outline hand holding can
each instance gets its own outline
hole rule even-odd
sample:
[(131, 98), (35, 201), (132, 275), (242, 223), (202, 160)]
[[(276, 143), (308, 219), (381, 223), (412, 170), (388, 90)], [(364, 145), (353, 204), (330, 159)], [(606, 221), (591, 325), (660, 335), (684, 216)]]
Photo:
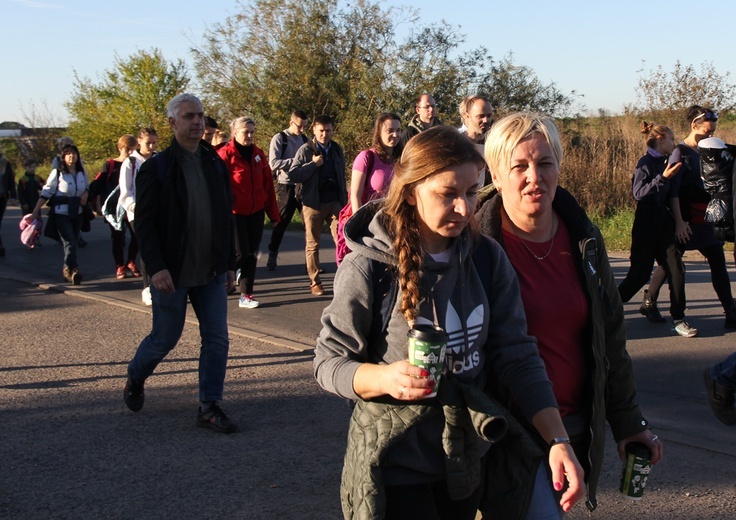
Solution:
[(650, 450), (643, 444), (638, 442), (632, 442), (626, 445), (626, 456), (621, 479), (620, 490), (625, 497), (632, 500), (638, 500), (642, 498), (648, 477), (652, 467)]
[(432, 392), (426, 396), (428, 398), (436, 396), (441, 378), (444, 368), (448, 335), (442, 328), (432, 325), (416, 325), (409, 330), (408, 335), (408, 359), (411, 364), (426, 369), (429, 373), (428, 378), (434, 382)]

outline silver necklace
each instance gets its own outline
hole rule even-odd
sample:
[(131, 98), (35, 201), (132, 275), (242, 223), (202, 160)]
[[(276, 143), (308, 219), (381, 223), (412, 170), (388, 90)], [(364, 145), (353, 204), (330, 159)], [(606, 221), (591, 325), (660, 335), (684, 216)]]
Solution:
[(553, 214), (553, 223), (550, 240), (550, 245), (547, 251), (543, 256), (539, 256), (527, 245), (525, 240), (518, 234), (516, 226), (510, 218), (509, 219), (511, 226), (512, 231), (519, 240), (524, 247), (535, 259), (540, 261), (546, 259), (550, 255), (554, 245), (555, 233), (556, 222), (557, 222), (556, 218)]

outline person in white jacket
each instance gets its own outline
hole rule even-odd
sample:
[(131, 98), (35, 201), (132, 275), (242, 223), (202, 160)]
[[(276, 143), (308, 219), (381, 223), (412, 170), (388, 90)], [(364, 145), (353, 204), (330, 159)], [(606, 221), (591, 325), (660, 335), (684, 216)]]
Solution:
[[(127, 217), (135, 233), (135, 222), (134, 224), (136, 195), (135, 180), (136, 175), (141, 165), (155, 153), (158, 138), (155, 129), (149, 127), (140, 129), (137, 137), (138, 149), (131, 154), (122, 164), (119, 177), (120, 195), (119, 203), (125, 209)], [(148, 278), (146, 272), (145, 265), (141, 259), (140, 265), (144, 287), (142, 294), (142, 301), (147, 307), (152, 305)]]

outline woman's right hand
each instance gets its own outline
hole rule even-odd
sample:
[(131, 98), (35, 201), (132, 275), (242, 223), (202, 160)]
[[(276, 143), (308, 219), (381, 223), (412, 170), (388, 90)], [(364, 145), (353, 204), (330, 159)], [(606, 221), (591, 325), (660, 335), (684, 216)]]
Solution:
[(675, 175), (678, 172), (682, 165), (682, 162), (680, 162), (673, 164), (669, 164), (666, 168), (663, 173), (663, 176), (668, 179)]
[(433, 391), (434, 383), (429, 377), (429, 373), (426, 369), (412, 365), (407, 359), (386, 365), (381, 365), (369, 363), (363, 363), (355, 373), (353, 381), (354, 392), (363, 399), (369, 399), (387, 395), (399, 400), (409, 401), (423, 399)]
[(677, 240), (681, 243), (686, 243), (690, 238), (692, 234), (692, 231), (690, 227), (688, 222), (683, 221), (676, 224), (676, 230), (675, 232)]

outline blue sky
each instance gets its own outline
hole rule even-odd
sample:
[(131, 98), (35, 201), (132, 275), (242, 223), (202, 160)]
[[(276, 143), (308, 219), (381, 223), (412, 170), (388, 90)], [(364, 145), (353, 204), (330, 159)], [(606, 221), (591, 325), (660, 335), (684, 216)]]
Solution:
[[(540, 0), (513, 1), (479, 0), (426, 0), (421, 3), (397, 0), (390, 4), (418, 7), (422, 25), (443, 19), (466, 35), (466, 50), (484, 45), (497, 60), (512, 52), (515, 64), (529, 66), (544, 83), (554, 82), (563, 93), (577, 92), (590, 113), (600, 108), (619, 114), (625, 105), (635, 103), (639, 69), (651, 70), (660, 65), (669, 72), (678, 58), (683, 65), (694, 65), (698, 71), (702, 63), (711, 61), (721, 75), (731, 73), (730, 82), (736, 84), (736, 53), (730, 27), (736, 18), (736, 3), (731, 0), (710, 0), (707, 4), (676, 0), (667, 2)], [(118, 2), (107, 0), (0, 0), (0, 25), (4, 42), (0, 78), (0, 121), (12, 120), (28, 123), (23, 114), (47, 106), (59, 125), (68, 122), (64, 104), (73, 90), (74, 73), (97, 81), (98, 75), (111, 67), (116, 53), (123, 58), (140, 49), (160, 48), (168, 60), (181, 58), (191, 65), (189, 48), (200, 40), (207, 25), (221, 21), (238, 9), (235, 0), (158, 0)], [(405, 25), (399, 31), (409, 31)]]

